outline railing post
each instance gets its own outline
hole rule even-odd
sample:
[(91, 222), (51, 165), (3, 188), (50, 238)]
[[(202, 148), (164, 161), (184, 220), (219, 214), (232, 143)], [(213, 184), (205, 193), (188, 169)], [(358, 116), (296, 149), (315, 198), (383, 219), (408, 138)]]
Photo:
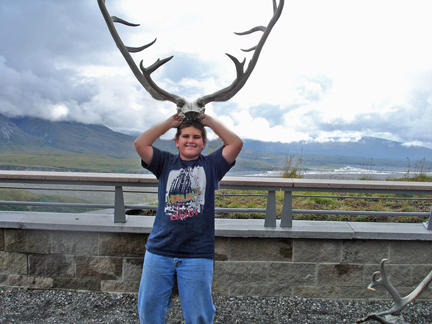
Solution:
[(431, 209), (428, 221), (426, 222), (427, 226), (426, 225), (427, 230), (432, 230), (432, 206)]
[(283, 227), (292, 227), (292, 214), (293, 216), (292, 209), (292, 192), (290, 191), (285, 191), (284, 193), (284, 197), (282, 210), (281, 215), (281, 221), (280, 226)]
[(114, 223), (126, 223), (127, 221), (127, 216), (125, 213), (124, 197), (123, 194), (122, 186), (115, 186), (115, 196), (114, 217)]
[(267, 227), (276, 227), (276, 196), (275, 191), (268, 191), (268, 195), (266, 209), (265, 222), (264, 226)]

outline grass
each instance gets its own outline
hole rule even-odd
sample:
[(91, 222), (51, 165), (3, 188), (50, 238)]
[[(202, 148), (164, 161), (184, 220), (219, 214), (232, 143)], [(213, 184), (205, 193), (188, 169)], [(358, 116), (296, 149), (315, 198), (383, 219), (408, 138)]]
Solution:
[[(407, 198), (405, 196), (390, 194), (385, 195), (381, 194), (369, 194), (337, 193), (338, 198), (332, 197), (333, 193), (326, 192), (322, 193), (300, 192), (293, 196), (293, 209), (310, 210), (327, 210), (366, 211), (395, 212), (430, 212), (431, 200), (422, 200), (423, 196), (416, 196), (417, 200), (399, 200), (397, 199), (387, 200), (377, 199), (381, 197), (396, 198)], [(297, 220), (350, 221), (373, 222), (418, 223), (426, 221), (421, 217), (395, 216), (339, 215), (295, 214), (292, 219)], [(259, 208), (266, 208), (266, 191), (257, 191), (253, 193), (260, 196), (248, 197), (241, 192), (236, 190), (224, 189), (217, 192), (223, 196), (216, 196), (216, 207)], [(224, 213), (216, 216), (220, 218), (253, 219), (265, 219), (265, 213)], [(277, 217), (280, 218), (283, 204), (283, 192), (276, 192)]]
[(408, 160), (408, 169), (403, 179), (400, 180), (410, 181), (427, 182), (432, 182), (432, 161), (427, 161), (424, 157), (423, 159), (417, 160), (414, 164), (412, 171), (411, 168), (411, 163), (409, 159)]
[[(403, 177), (401, 178), (387, 179), (393, 181), (403, 181), (426, 182), (432, 182), (432, 162), (428, 161), (424, 158), (417, 160), (411, 167), (411, 162), (408, 157), (408, 168)], [(377, 180), (377, 178), (372, 171), (377, 167), (374, 164), (373, 159), (371, 159), (370, 162), (362, 167), (366, 171), (359, 176), (358, 180)]]
[(373, 173), (374, 163), (372, 158), (367, 164), (362, 166), (362, 169), (365, 170), (359, 177), (358, 180), (377, 180), (377, 178), (375, 174)]
[(309, 159), (305, 159), (303, 158), (303, 154), (302, 154), (298, 157), (295, 155), (286, 156), (285, 159), (284, 164), (281, 175), (282, 178), (303, 178), (304, 176), (304, 172), (305, 166), (309, 161)]

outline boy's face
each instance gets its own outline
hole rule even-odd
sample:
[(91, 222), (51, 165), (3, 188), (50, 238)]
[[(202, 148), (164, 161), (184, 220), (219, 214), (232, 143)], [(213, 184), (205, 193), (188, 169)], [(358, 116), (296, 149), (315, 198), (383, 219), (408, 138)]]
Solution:
[(182, 129), (179, 138), (175, 138), (176, 146), (179, 150), (180, 157), (184, 160), (193, 160), (198, 158), (201, 152), (204, 148), (206, 143), (202, 137), (201, 131), (192, 126)]

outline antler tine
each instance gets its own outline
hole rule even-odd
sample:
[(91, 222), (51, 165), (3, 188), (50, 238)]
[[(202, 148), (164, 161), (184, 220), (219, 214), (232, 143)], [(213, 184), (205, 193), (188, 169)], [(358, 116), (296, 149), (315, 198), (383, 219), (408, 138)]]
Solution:
[(372, 281), (367, 288), (368, 289), (372, 291), (376, 291), (377, 290), (373, 287), (375, 287), (379, 285), (378, 282), (379, 278), (377, 281), (376, 277), (380, 274), (380, 271), (376, 271), (378, 272), (374, 272), (372, 277)]
[[(368, 288), (370, 289), (375, 287), (380, 286), (384, 287), (392, 296), (394, 300), (397, 305), (401, 302), (402, 298), (401, 297), (388, 278), (387, 275), (385, 268), (385, 262), (389, 260), (383, 259), (380, 264), (380, 271), (373, 274), (372, 281)], [(377, 274), (381, 274), (381, 278), (377, 279), (376, 278)], [(377, 314), (380, 315), (384, 315), (382, 314)]]
[(263, 35), (257, 45), (249, 49), (242, 51), (247, 52), (254, 51), (253, 56), (248, 65), (246, 71), (244, 71), (244, 60), (241, 64), (234, 56), (227, 54), (227, 55), (234, 63), (236, 68), (237, 76), (233, 83), (227, 87), (212, 94), (200, 98), (199, 101), (204, 105), (210, 102), (216, 101), (220, 102), (229, 100), (242, 88), (250, 76), (257, 62), (262, 49), (272, 29), (281, 15), (284, 4), (284, 0), (280, 0), (278, 6), (275, 0), (273, 0), (273, 16), (267, 27), (259, 26), (253, 28), (245, 32), (239, 33), (234, 33), (237, 35), (245, 35), (253, 33), (253, 32), (262, 31)]
[(137, 79), (142, 85), (151, 95), (155, 100), (167, 100), (177, 104), (177, 103), (181, 96), (174, 95), (158, 87), (151, 78), (150, 74), (162, 65), (172, 59), (172, 56), (162, 60), (158, 60), (151, 66), (147, 69), (143, 67), (143, 62), (140, 63), (142, 74), (129, 53), (134, 53), (139, 52), (149, 47), (155, 43), (156, 39), (148, 44), (140, 47), (128, 47), (124, 45), (113, 23), (120, 23), (128, 26), (135, 27), (139, 26), (139, 24), (133, 24), (115, 16), (110, 16), (110, 15), (105, 5), (105, 0), (98, 0), (98, 3), (103, 16), (110, 32), (117, 46)]
[(137, 24), (134, 24), (120, 18), (115, 16), (111, 16), (111, 20), (114, 22), (119, 23), (121, 23), (125, 25), (133, 27), (137, 27), (141, 25)]

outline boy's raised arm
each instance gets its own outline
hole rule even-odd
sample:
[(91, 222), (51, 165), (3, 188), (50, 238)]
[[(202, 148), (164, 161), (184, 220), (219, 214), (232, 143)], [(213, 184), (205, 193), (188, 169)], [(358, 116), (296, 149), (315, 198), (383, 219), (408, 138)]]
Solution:
[(138, 154), (145, 163), (149, 165), (152, 159), (153, 155), (153, 149), (152, 145), (158, 138), (172, 128), (176, 128), (181, 124), (181, 120), (177, 114), (175, 114), (163, 122), (152, 127), (148, 130), (143, 133), (135, 140), (134, 145), (136, 150)]
[(243, 145), (243, 141), (234, 133), (216, 119), (204, 114), (202, 120), (201, 118), (201, 123), (206, 126), (212, 129), (223, 141), (225, 146), (223, 149), (222, 154), (226, 161), (231, 164), (235, 161), (241, 150)]

